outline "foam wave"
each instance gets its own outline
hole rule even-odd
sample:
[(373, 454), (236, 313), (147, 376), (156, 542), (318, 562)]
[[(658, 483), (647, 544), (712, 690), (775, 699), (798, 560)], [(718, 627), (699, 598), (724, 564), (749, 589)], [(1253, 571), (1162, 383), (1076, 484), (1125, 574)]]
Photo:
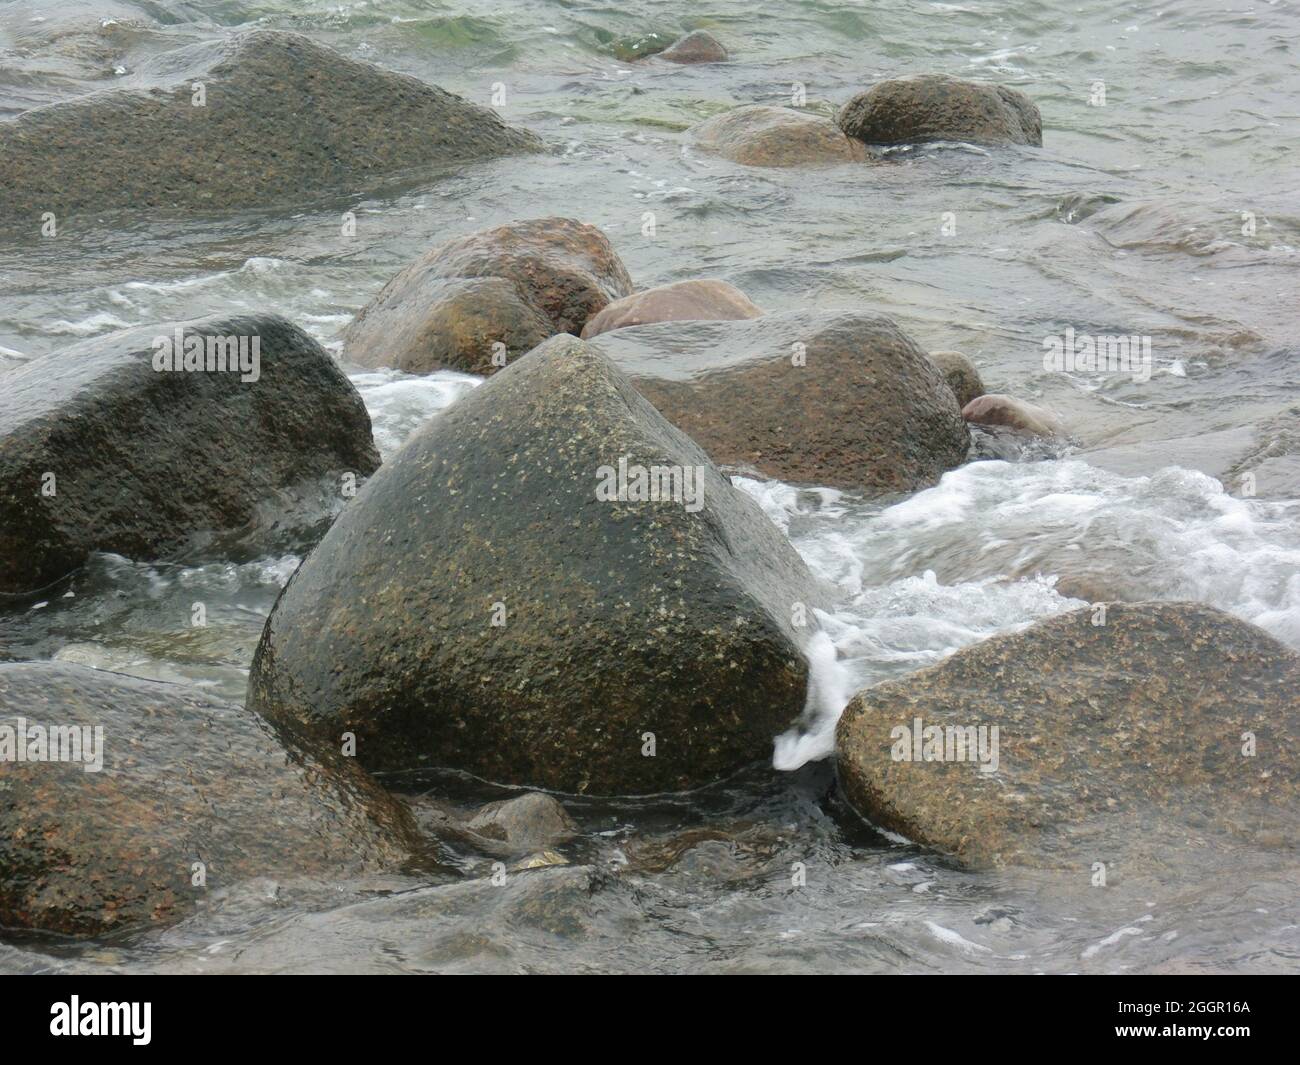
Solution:
[(1205, 474), (1171, 467), (1149, 477), (1127, 478), (1072, 459), (1032, 463), (976, 462), (948, 473), (938, 485), (890, 507), (855, 503), (839, 492), (799, 490), (784, 484), (735, 479), (790, 536), (812, 570), (839, 586), (845, 597), (833, 613), (818, 616), (823, 631), (808, 650), (812, 673), (808, 703), (800, 725), (777, 739), (773, 764), (787, 770), (833, 753), (834, 726), (849, 697), (863, 687), (931, 664), (979, 640), (1097, 600), (1198, 599), (1249, 620), (1295, 648), (1300, 641), (1300, 503), (1237, 498)]

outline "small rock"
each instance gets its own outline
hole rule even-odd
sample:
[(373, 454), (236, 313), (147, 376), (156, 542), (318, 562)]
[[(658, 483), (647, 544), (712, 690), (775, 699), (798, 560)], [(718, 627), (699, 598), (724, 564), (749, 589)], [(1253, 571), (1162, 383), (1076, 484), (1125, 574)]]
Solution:
[(659, 54), (660, 59), (681, 64), (692, 64), (725, 62), (728, 58), (728, 53), (721, 43), (707, 31), (696, 30), (681, 37)]
[[(342, 334), (344, 356), (365, 366), (388, 366), (420, 372), (444, 368), (489, 375), (555, 333), (579, 334), (587, 321), (611, 302), (632, 293), (632, 279), (602, 231), (572, 219), (552, 217), (511, 223), (458, 238), (436, 248), (398, 273), (357, 315)], [(495, 359), (498, 343), (505, 346), (506, 360)]]
[(583, 340), (619, 328), (667, 321), (698, 320), (740, 320), (760, 317), (763, 312), (738, 289), (724, 281), (713, 279), (701, 279), (677, 282), (633, 294), (611, 303), (587, 322), (582, 331)]
[(577, 833), (577, 827), (557, 799), (543, 793), (532, 792), (510, 800), (487, 804), (467, 824), (472, 831), (491, 839), (504, 842), (519, 851), (542, 849), (570, 838)]
[(742, 165), (771, 167), (821, 166), (875, 160), (861, 143), (845, 135), (828, 119), (798, 110), (760, 105), (751, 105), (724, 112), (695, 126), (689, 131), (702, 150), (713, 152)]
[(973, 362), (961, 352), (949, 350), (930, 351), (930, 357), (939, 367), (947, 382), (957, 398), (958, 405), (964, 408), (974, 399), (986, 393), (978, 371)]
[(923, 75), (917, 77), (884, 81), (855, 96), (838, 111), (836, 122), (846, 134), (868, 144), (889, 145), (945, 141), (955, 141), (987, 145), (1014, 144), (1042, 146), (1041, 118), (1038, 109), (1024, 93), (1004, 86), (970, 82), (943, 75)]
[(962, 416), (968, 423), (986, 426), (1004, 427), (1019, 432), (1046, 438), (1066, 437), (1067, 432), (1061, 420), (1050, 410), (1003, 394), (986, 394), (971, 400), (962, 408)]

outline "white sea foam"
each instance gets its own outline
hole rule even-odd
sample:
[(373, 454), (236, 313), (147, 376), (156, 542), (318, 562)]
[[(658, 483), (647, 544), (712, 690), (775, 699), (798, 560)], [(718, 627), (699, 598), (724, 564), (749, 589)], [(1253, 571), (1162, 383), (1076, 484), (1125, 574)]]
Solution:
[(414, 375), (388, 369), (352, 374), (352, 382), (362, 397), (371, 416), (374, 439), (382, 457), (386, 459), (396, 452), (412, 432), (428, 418), (450, 405), (463, 394), (482, 383), (482, 378), (451, 371), (440, 371), (423, 375)]
[(835, 722), (852, 693), (882, 680), (919, 669), (979, 640), (1086, 603), (1061, 593), (1057, 582), (1070, 577), (1069, 588), (1095, 589), (1097, 599), (1204, 601), (1257, 624), (1291, 646), (1300, 647), (1300, 503), (1234, 498), (1218, 481), (1198, 472), (1169, 468), (1149, 477), (1128, 478), (1070, 459), (1034, 463), (976, 462), (947, 473), (938, 485), (887, 508), (859, 503), (839, 492), (798, 490), (780, 483), (735, 479), (791, 538), (813, 571), (838, 586), (843, 597), (832, 613), (816, 615), (821, 629), (808, 648), (811, 672), (807, 704), (801, 724), (776, 739), (774, 765), (790, 769), (833, 753)]

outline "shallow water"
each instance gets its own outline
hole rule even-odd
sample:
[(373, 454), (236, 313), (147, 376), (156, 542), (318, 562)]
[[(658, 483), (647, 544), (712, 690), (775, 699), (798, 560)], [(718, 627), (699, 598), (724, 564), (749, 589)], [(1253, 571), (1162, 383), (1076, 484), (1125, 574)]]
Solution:
[[(206, 217), (116, 213), (88, 232), (0, 248), (0, 357), (21, 359), (127, 326), (229, 311), (278, 310), (336, 348), (337, 332), (401, 264), (449, 237), (518, 217), (572, 214), (605, 230), (640, 288), (693, 276), (723, 276), (767, 309), (854, 307), (892, 315), (924, 348), (960, 348), (977, 362), (988, 387), (1055, 406), (1073, 430), (1070, 446), (1029, 454), (982, 436), (976, 460), (911, 499), (867, 502), (836, 491), (738, 479), (843, 597), (823, 623), (806, 728), (774, 740), (775, 761), (698, 795), (632, 803), (567, 802), (584, 834), (559, 852), (570, 865), (512, 874), (506, 892), (485, 886), (492, 859), (465, 849), (452, 855), (466, 882), (450, 886), (397, 877), (345, 885), (252, 883), (219, 897), (181, 927), (120, 943), (0, 945), (0, 970), (106, 970), (982, 971), (1287, 970), (1300, 954), (1296, 869), (1265, 853), (1243, 871), (1125, 877), (1104, 891), (1036, 876), (975, 874), (865, 825), (837, 801), (826, 756), (836, 712), (860, 686), (919, 668), (981, 638), (1096, 599), (1197, 598), (1236, 613), (1300, 648), (1300, 301), (1297, 292), (1300, 15), (1285, 4), (962, 4), (716, 3), (703, 10), (649, 3), (374, 3), (19, 2), (0, 7), (0, 115), (105, 86), (164, 49), (256, 25), (303, 31), (349, 54), (400, 69), (486, 104), (496, 82), (507, 86), (506, 119), (544, 135), (555, 154), (493, 161), (428, 181), (281, 210)], [(240, 700), (262, 622), (298, 557), (279, 549), (264, 557), (186, 567), (102, 557), (45, 602), (0, 615), (0, 658), (58, 658), (195, 685)], [(1044, 113), (1043, 149), (931, 148), (890, 153), (890, 166), (808, 172), (747, 169), (693, 152), (682, 129), (738, 102), (788, 103), (795, 82), (824, 114), (879, 77), (930, 70), (999, 80), (1028, 91)], [(477, 381), (451, 372), (421, 378), (383, 371), (354, 373), (384, 455)], [(1044, 370), (1043, 339), (1065, 330), (1153, 337), (1151, 380)], [(607, 42), (623, 35), (711, 28), (734, 52), (726, 66), (682, 67), (616, 61)], [(390, 781), (430, 817), (444, 801), (466, 809), (501, 792), (452, 775)], [(208, 627), (190, 626), (192, 602), (207, 604)], [(340, 215), (356, 212), (356, 236), (341, 236)], [(1096, 81), (1105, 81), (1106, 106), (1089, 105)]]

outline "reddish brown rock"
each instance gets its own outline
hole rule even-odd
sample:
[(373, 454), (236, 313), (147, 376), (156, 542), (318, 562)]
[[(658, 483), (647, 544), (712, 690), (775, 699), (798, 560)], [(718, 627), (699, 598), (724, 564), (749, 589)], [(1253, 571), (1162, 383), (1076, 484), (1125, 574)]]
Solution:
[(628, 327), (594, 337), (588, 343), (605, 353), (630, 375), (636, 388), (672, 422), (703, 447), (716, 463), (782, 480), (855, 490), (874, 496), (914, 490), (934, 484), (944, 472), (965, 460), (970, 438), (954, 396), (934, 362), (889, 318), (844, 311), (827, 313), (790, 312), (737, 321), (687, 321)]
[(764, 312), (739, 290), (726, 282), (715, 279), (698, 279), (678, 282), (635, 293), (610, 304), (587, 322), (582, 333), (583, 339), (621, 328), (667, 321), (706, 320), (741, 320), (759, 317)]
[(1045, 408), (1002, 394), (985, 394), (972, 400), (962, 409), (962, 416), (967, 422), (984, 426), (1003, 427), (1019, 432), (1046, 438), (1067, 436), (1065, 426), (1053, 412)]
[(517, 356), (522, 355), (553, 334), (551, 323), (534, 307), (522, 299), (514, 283), (502, 278), (449, 279), (433, 276), (419, 262), (395, 277), (350, 323), (343, 335), (345, 357), (363, 366), (395, 368), (410, 373), (426, 373), (440, 369), (451, 369), (487, 376)]
[(728, 58), (728, 53), (722, 44), (712, 35), (705, 31), (699, 30), (687, 34), (674, 42), (658, 56), (662, 59), (679, 64), (692, 64), (725, 62)]
[(611, 301), (632, 293), (632, 279), (608, 240), (598, 228), (567, 218), (551, 217), (515, 222), (453, 240), (433, 252), (426, 261), (431, 274), (442, 277), (502, 277), (514, 283), (522, 298), (546, 317), (555, 333), (579, 334), (586, 321)]
[(972, 361), (963, 353), (952, 350), (937, 350), (930, 352), (930, 357), (940, 369), (957, 399), (959, 406), (964, 407), (974, 399), (985, 394), (985, 389), (977, 369)]
[(1227, 846), (1294, 854), (1300, 827), (1300, 658), (1261, 629), (1201, 603), (1097, 603), (976, 644), (916, 673), (866, 689), (850, 703), (837, 725), (839, 782), (851, 804), (874, 823), (954, 855), (972, 866), (1022, 866), (1069, 869), (1086, 885), (1100, 863), (1112, 871), (1172, 869), (1178, 879), (1207, 877), (1206, 862), (1220, 858)]
[[(444, 368), (489, 375), (555, 333), (579, 334), (588, 320), (611, 302), (632, 292), (631, 278), (602, 231), (571, 219), (554, 217), (515, 222), (458, 238), (436, 248), (398, 273), (346, 328), (342, 338), (345, 357), (363, 365), (396, 367), (414, 373)], [(502, 357), (496, 343), (506, 346)]]
[[(319, 749), (299, 748), (253, 712), (186, 687), (53, 662), (0, 663), (0, 926), (81, 935), (164, 926), (189, 915), (213, 893), (252, 877), (338, 878), (399, 867), (422, 848), (411, 813), (336, 750), (337, 736)], [(40, 728), (46, 755), (54, 753), (53, 736), (60, 735), (58, 750), (75, 758), (16, 761), (13, 746), (19, 736), (29, 745)]]
[(713, 117), (691, 129), (700, 148), (744, 165), (774, 167), (814, 166), (866, 161), (871, 158), (861, 143), (845, 135), (829, 119), (788, 108), (753, 105), (738, 108)]

